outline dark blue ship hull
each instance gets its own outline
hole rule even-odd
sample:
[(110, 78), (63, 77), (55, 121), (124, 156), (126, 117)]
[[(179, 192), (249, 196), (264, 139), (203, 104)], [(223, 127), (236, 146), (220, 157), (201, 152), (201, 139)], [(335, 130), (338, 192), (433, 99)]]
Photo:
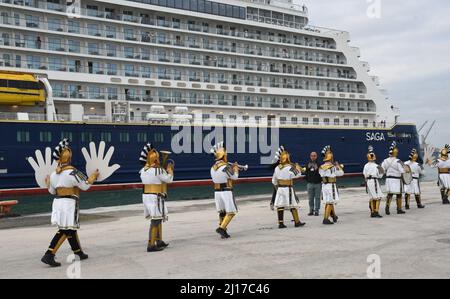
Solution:
[[(26, 160), (26, 157), (33, 156), (36, 149), (44, 150), (47, 146), (53, 148), (63, 136), (70, 136), (72, 148), (74, 153), (74, 166), (84, 171), (84, 159), (81, 153), (81, 147), (88, 147), (89, 141), (100, 142), (102, 137), (106, 134), (111, 137), (107, 144), (116, 148), (112, 163), (118, 163), (122, 167), (104, 184), (125, 183), (134, 183), (139, 182), (138, 172), (142, 166), (137, 162), (140, 152), (145, 142), (139, 140), (138, 135), (146, 134), (148, 141), (154, 143), (159, 150), (171, 150), (171, 143), (172, 137), (175, 133), (170, 126), (156, 125), (125, 125), (103, 124), (60, 123), (28, 122), (0, 122), (0, 189), (12, 189), (36, 187), (33, 170)], [(331, 145), (334, 150), (336, 159), (345, 166), (346, 173), (361, 173), (366, 160), (367, 147), (373, 145), (379, 159), (385, 158), (388, 152), (389, 144), (395, 140), (399, 146), (401, 159), (406, 160), (412, 148), (419, 148), (419, 139), (415, 125), (409, 124), (400, 124), (391, 129), (376, 129), (328, 128), (324, 127), (312, 128), (283, 128), (278, 131), (279, 142), (286, 147), (291, 154), (293, 161), (303, 164), (307, 161), (311, 151), (320, 152), (325, 145)], [(176, 181), (209, 179), (210, 168), (213, 162), (213, 157), (205, 152), (192, 154), (184, 153), (170, 156), (176, 163)], [(240, 154), (230, 154), (229, 160), (249, 165), (250, 171), (242, 173), (242, 177), (269, 177), (273, 175), (269, 166), (261, 164), (261, 154), (248, 152)], [(247, 149), (249, 140), (245, 140)], [(129, 138), (123, 137), (124, 132)]]

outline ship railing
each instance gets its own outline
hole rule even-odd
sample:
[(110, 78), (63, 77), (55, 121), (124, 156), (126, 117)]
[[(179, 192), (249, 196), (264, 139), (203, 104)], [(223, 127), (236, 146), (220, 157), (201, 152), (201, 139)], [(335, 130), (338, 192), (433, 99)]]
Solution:
[[(96, 10), (81, 8), (78, 13), (90, 17), (118, 20), (152, 26), (177, 29), (204, 33), (217, 34), (234, 37), (248, 38), (253, 40), (270, 41), (268, 37), (252, 33), (245, 29), (241, 30), (219, 30), (212, 26), (202, 26), (199, 31), (199, 25), (193, 25), (187, 22), (182, 21), (178, 22), (162, 21), (158, 21), (155, 17), (125, 15), (108, 12), (104, 12)], [(289, 27), (300, 28), (311, 31), (323, 33), (330, 32), (338, 33), (343, 31), (340, 31), (312, 26), (301, 23), (289, 21), (282, 22)], [(63, 5), (51, 3), (47, 3), (40, 1), (34, 1), (35, 5), (32, 7), (56, 11), (63, 11), (66, 9)], [(27, 6), (31, 6), (29, 1), (0, 0), (0, 2), (12, 5)], [(44, 23), (39, 17), (36, 21), (26, 21), (27, 27), (47, 29), (41, 27), (39, 23)], [(93, 36), (105, 36), (109, 38), (118, 38), (118, 32), (110, 32), (102, 35), (101, 30), (96, 30), (99, 32), (93, 33)], [(70, 30), (67, 32), (80, 34), (85, 28), (77, 27)], [(5, 19), (12, 19), (6, 23), (13, 25), (17, 18), (10, 17), (6, 16), (2, 16), (5, 24)], [(318, 44), (317, 47), (332, 49), (336, 48), (334, 45)], [(260, 20), (258, 15), (248, 14), (248, 19), (253, 20)], [(277, 39), (278, 43), (292, 44), (289, 39)], [(139, 38), (136, 34), (136, 37), (123, 38), (126, 40), (138, 40)], [(296, 45), (310, 46), (300, 42), (295, 42)], [(278, 23), (279, 21), (266, 20), (269, 23)], [(64, 31), (64, 25), (56, 31)], [(266, 22), (265, 16), (263, 21)]]
[[(168, 115), (164, 114), (165, 117), (158, 117), (154, 113), (149, 119), (147, 116), (137, 117), (121, 117), (115, 120), (113, 116), (111, 121), (104, 115), (100, 115), (88, 114), (83, 116), (82, 120), (77, 121), (72, 120), (69, 114), (58, 114), (55, 122), (69, 122), (92, 123), (100, 124), (103, 123), (112, 123), (125, 124), (129, 123), (136, 124), (184, 125), (207, 126), (207, 127), (224, 125), (229, 126), (247, 126), (292, 127), (332, 127), (355, 128), (380, 129), (386, 129), (391, 128), (397, 124), (381, 121), (373, 121), (375, 122), (357, 120), (343, 119), (332, 119), (328, 121), (317, 119), (313, 120), (305, 118), (297, 118), (296, 120), (286, 119), (282, 117), (278, 119), (264, 118), (254, 118), (250, 117), (232, 118), (223, 119), (219, 118), (212, 118), (204, 119), (201, 117), (196, 117), (190, 114), (182, 115)], [(0, 112), (0, 120), (5, 121), (38, 121), (42, 122), (46, 121), (46, 114), (34, 113), (26, 113)]]
[[(80, 27), (74, 28), (42, 21), (35, 22), (19, 18), (23, 20), (27, 27), (37, 28), (47, 30), (59, 32), (67, 32), (99, 37), (115, 38), (128, 41), (141, 41), (142, 43), (155, 44), (164, 46), (173, 45), (180, 47), (203, 49), (225, 52), (240, 53), (251, 55), (263, 56), (287, 59), (293, 59), (301, 61), (314, 61), (324, 63), (342, 64), (337, 59), (324, 54), (305, 56), (289, 48), (278, 47), (275, 51), (266, 49), (256, 46), (249, 47), (245, 46), (233, 46), (229, 47), (216, 41), (210, 41), (204, 42), (202, 38), (197, 42), (187, 42), (178, 38), (171, 38), (164, 36), (157, 36), (144, 32), (140, 34), (125, 32), (114, 32), (97, 28), (90, 28)], [(46, 47), (45, 41), (36, 39), (39, 35), (37, 34), (34, 40), (18, 38), (4, 39), (2, 43), (6, 46), (24, 47), (34, 49), (47, 49), (62, 52), (67, 52), (80, 53), (94, 55), (99, 55), (111, 57), (118, 57), (119, 50), (109, 49), (101, 49), (93, 50), (90, 53), (81, 46), (73, 45), (68, 45), (61, 41), (59, 46)], [(321, 42), (310, 42), (295, 40), (291, 43), (284, 39), (289, 44), (304, 45), (302, 46), (332, 49), (336, 48), (333, 44)], [(269, 36), (268, 40), (273, 42), (277, 41), (281, 42), (283, 38), (273, 36)], [(139, 59), (145, 60), (145, 53), (141, 54)], [(129, 59), (135, 57), (125, 57)]]

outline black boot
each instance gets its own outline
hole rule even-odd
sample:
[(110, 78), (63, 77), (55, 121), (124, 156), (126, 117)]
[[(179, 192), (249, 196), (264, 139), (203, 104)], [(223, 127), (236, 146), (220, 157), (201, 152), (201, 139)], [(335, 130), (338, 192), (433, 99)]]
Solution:
[(386, 206), (385, 210), (385, 214), (387, 215), (391, 215), (389, 206)]
[(390, 206), (392, 199), (392, 195), (388, 195), (386, 203), (385, 212), (386, 215), (391, 215), (390, 210)]
[(164, 248), (156, 246), (148, 246), (147, 251), (148, 252), (154, 252), (163, 251), (164, 249)]
[(400, 214), (398, 215), (402, 214), (406, 214), (406, 212), (400, 209), (397, 210), (397, 214)]
[(160, 240), (159, 239), (156, 243), (157, 246), (163, 248), (165, 248), (169, 246), (169, 244), (164, 242), (165, 241)]
[(416, 195), (416, 200), (418, 210), (419, 209), (424, 209), (425, 207), (421, 202), (421, 197), (419, 194), (417, 197)]
[(216, 229), (216, 232), (220, 235), (222, 239), (226, 239), (230, 237), (229, 236), (226, 231), (227, 230), (225, 230), (220, 227)]
[(328, 219), (324, 219), (323, 222), (324, 225), (333, 225), (334, 223)]
[(307, 223), (297, 222), (299, 223), (295, 223), (295, 226), (296, 228), (305, 226), (306, 224)]
[(88, 255), (81, 251), (81, 252), (75, 254), (80, 258), (80, 261), (88, 259), (89, 257)]
[(279, 229), (283, 229), (287, 228), (286, 224), (285, 226), (284, 223), (279, 223)]
[(55, 261), (55, 256), (56, 255), (47, 253), (42, 257), (41, 262), (48, 265), (51, 267), (60, 267), (61, 265), (61, 263)]
[(410, 196), (411, 195), (407, 194), (405, 196), (405, 209), (408, 210), (410, 209), (410, 204), (409, 206), (410, 200)]

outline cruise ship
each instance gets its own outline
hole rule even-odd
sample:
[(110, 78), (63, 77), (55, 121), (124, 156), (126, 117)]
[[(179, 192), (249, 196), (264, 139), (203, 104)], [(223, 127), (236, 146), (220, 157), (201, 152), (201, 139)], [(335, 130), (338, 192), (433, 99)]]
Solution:
[[(380, 158), (387, 156), (389, 144), (396, 140), (404, 160), (412, 148), (420, 148), (415, 124), (400, 122), (398, 110), (380, 86), (379, 78), (370, 74), (370, 63), (360, 60), (360, 48), (351, 46), (349, 32), (311, 26), (307, 7), (298, 5), (291, 0), (225, 0), (219, 1), (197, 0), (0, 0), (0, 189), (11, 190), (35, 187), (34, 174), (24, 157), (33, 156), (35, 150), (54, 146), (64, 137), (70, 139), (75, 153), (74, 165), (84, 170), (81, 149), (91, 141), (103, 141), (117, 148), (112, 162), (121, 164), (121, 168), (104, 186), (132, 184), (139, 181), (139, 154), (145, 142), (152, 142), (159, 149), (172, 150), (175, 125), (189, 126), (194, 136), (197, 128), (202, 127), (200, 133), (208, 143), (221, 140), (207, 140), (208, 132), (219, 126), (245, 131), (245, 138), (228, 145), (230, 160), (248, 164), (250, 169), (241, 175), (248, 181), (269, 179), (271, 175), (270, 167), (261, 162), (260, 152), (249, 150), (253, 141), (250, 130), (257, 126), (260, 130), (277, 128), (273, 136), (291, 152), (295, 161), (306, 162), (310, 151), (319, 151), (326, 145), (331, 144), (339, 161), (345, 165), (347, 174), (361, 174), (368, 146), (373, 145)], [(213, 158), (205, 151), (191, 153), (185, 152), (170, 156), (176, 163), (176, 179), (178, 183), (194, 184), (207, 183)], [(233, 147), (247, 147), (242, 153)]]

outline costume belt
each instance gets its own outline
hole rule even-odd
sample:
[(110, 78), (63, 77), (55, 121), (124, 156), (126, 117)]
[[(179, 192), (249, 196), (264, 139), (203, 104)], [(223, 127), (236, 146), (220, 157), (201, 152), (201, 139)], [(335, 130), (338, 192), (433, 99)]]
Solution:
[(322, 183), (325, 184), (333, 184), (337, 182), (337, 179), (334, 177), (323, 177), (322, 179)]
[(419, 180), (419, 177), (413, 177), (413, 179), (418, 180)]
[(439, 168), (439, 174), (449, 174), (450, 172), (450, 168)]
[(233, 181), (229, 179), (227, 182), (227, 183), (216, 184), (215, 182), (214, 186), (214, 190), (218, 192), (227, 191), (232, 191), (233, 189)]
[(147, 184), (145, 185), (144, 186), (144, 194), (157, 194), (155, 195), (162, 194), (166, 194), (167, 192), (167, 184)]
[(401, 180), (402, 178), (403, 177), (390, 176), (386, 176), (387, 179), (397, 179)]
[(80, 196), (80, 192), (79, 188), (75, 187), (67, 188), (59, 187), (61, 188), (56, 188), (56, 197), (59, 198), (71, 198), (77, 200), (78, 200)]
[(278, 180), (278, 188), (286, 188), (293, 187), (293, 180)]
[(378, 180), (378, 178), (376, 177), (370, 176), (366, 179), (369, 180)]

